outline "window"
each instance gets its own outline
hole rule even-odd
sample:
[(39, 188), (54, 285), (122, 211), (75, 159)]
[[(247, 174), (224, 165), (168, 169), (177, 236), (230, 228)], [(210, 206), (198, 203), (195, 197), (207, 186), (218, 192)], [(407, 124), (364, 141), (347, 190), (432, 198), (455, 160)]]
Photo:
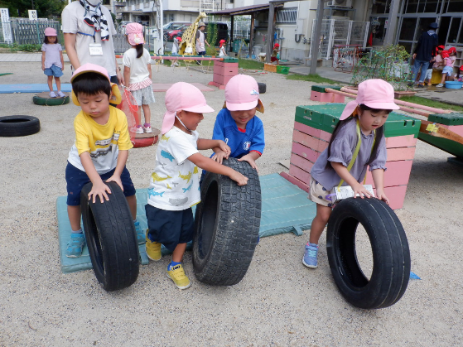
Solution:
[(463, 12), (463, 1), (461, 0), (449, 0), (447, 11), (448, 12)]
[(453, 17), (448, 35), (447, 43), (455, 43), (457, 42), (457, 38), (461, 22), (461, 18)]
[(287, 9), (279, 10), (277, 11), (277, 15), (276, 22), (279, 23), (296, 23), (297, 19), (297, 8), (285, 8)]

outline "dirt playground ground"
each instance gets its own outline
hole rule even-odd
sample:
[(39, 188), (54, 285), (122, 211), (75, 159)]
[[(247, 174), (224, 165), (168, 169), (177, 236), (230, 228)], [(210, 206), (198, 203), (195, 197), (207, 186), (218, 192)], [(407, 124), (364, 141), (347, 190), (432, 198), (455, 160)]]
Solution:
[[(306, 269), (301, 262), (308, 231), (302, 237), (286, 234), (261, 239), (247, 274), (239, 284), (231, 287), (214, 287), (202, 284), (194, 278), (190, 252), (183, 262), (193, 284), (190, 289), (180, 292), (164, 274), (170, 256), (141, 267), (138, 281), (129, 288), (110, 294), (101, 289), (92, 271), (61, 274), (58, 247), (58, 228), (55, 204), (57, 197), (66, 194), (64, 171), (69, 150), (74, 141), (73, 120), (80, 109), (72, 104), (50, 107), (33, 105), (32, 94), (0, 94), (1, 115), (29, 115), (39, 117), (42, 127), (39, 133), (28, 137), (0, 138), (0, 346), (325, 346), (461, 346), (463, 339), (463, 263), (461, 259), (463, 239), (463, 219), (462, 206), (463, 168), (447, 163), (448, 154), (423, 142), (418, 143), (404, 207), (397, 212), (407, 234), (411, 252), (412, 270), (422, 280), (411, 280), (403, 298), (392, 307), (378, 310), (361, 310), (349, 305), (339, 293), (333, 281), (326, 256), (325, 239), (322, 235), (318, 270)], [(267, 93), (260, 96), (266, 109), (261, 118), (265, 126), (266, 148), (262, 158), (258, 160), (261, 176), (287, 170), (278, 163), (289, 158), (296, 105), (313, 104), (309, 99), (311, 82), (286, 80), (283, 74), (255, 74), (256, 80), (267, 83)], [(155, 146), (131, 150), (127, 166), (137, 188), (147, 188), (155, 156)], [(3, 62), (0, 71), (14, 74), (0, 77), (0, 84), (47, 82), (38, 63)], [(153, 73), (155, 83), (185, 81), (206, 84), (213, 79), (211, 74), (180, 68), (161, 67)], [(164, 110), (164, 93), (155, 93), (156, 103), (152, 108), (153, 126), (159, 128)], [(205, 93), (208, 103), (218, 112), (224, 101), (224, 91), (215, 89)], [(216, 113), (206, 115), (198, 130), (202, 137), (210, 138)], [(70, 70), (67, 64), (63, 82), (69, 82)]]

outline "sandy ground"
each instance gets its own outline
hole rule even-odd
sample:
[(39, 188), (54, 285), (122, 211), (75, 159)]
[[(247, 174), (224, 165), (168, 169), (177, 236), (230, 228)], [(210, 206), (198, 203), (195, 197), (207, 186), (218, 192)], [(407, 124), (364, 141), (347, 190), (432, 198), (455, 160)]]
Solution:
[[(318, 270), (309, 270), (300, 263), (308, 232), (302, 237), (286, 234), (262, 239), (256, 250), (251, 266), (243, 281), (232, 287), (211, 287), (198, 282), (193, 275), (190, 252), (185, 255), (185, 266), (193, 285), (186, 291), (178, 291), (164, 273), (170, 258), (141, 267), (138, 281), (131, 287), (116, 293), (108, 293), (101, 289), (92, 271), (61, 274), (58, 250), (58, 229), (55, 208), (56, 197), (66, 194), (64, 171), (68, 152), (74, 140), (73, 119), (80, 109), (72, 104), (56, 107), (35, 106), (32, 102), (32, 94), (0, 95), (2, 115), (26, 114), (40, 118), (42, 129), (38, 134), (28, 137), (0, 138), (0, 346), (391, 346), (458, 346), (462, 342), (463, 268), (461, 261), (463, 168), (446, 163), (448, 154), (419, 141), (404, 208), (397, 213), (407, 232), (412, 258), (412, 271), (423, 279), (411, 281), (403, 298), (391, 308), (370, 311), (353, 308), (341, 296), (332, 280), (322, 236)], [(282, 74), (255, 75), (258, 82), (267, 82), (267, 93), (261, 96), (267, 112), (262, 117), (265, 127), (267, 147), (262, 158), (258, 161), (261, 175), (284, 171), (279, 161), (289, 159), (295, 106), (313, 103), (309, 99), (310, 82), (287, 81)], [(154, 165), (155, 147), (131, 150), (128, 166), (137, 188), (147, 187), (149, 174)], [(36, 63), (2, 63), (1, 71), (15, 74), (1, 77), (0, 83), (43, 83), (47, 80)], [(162, 68), (154, 73), (155, 82), (199, 82), (207, 85), (212, 75), (184, 69)], [(159, 127), (164, 110), (164, 93), (156, 93), (157, 103), (153, 106), (154, 126)], [(203, 137), (211, 137), (215, 114), (209, 114), (197, 129)], [(211, 106), (219, 110), (224, 100), (223, 90), (204, 93)], [(63, 82), (69, 82), (69, 68), (63, 77)]]

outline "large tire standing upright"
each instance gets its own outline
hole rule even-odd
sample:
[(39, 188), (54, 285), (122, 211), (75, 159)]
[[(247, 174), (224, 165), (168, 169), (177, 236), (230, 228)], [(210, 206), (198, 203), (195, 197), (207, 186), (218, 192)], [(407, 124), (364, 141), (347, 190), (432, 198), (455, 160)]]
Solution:
[[(365, 309), (376, 309), (391, 306), (401, 298), (407, 287), (410, 275), (411, 264), (408, 243), (403, 227), (392, 209), (385, 203), (375, 198), (349, 198), (340, 202), (334, 209), (328, 222), (327, 239), (327, 254), (333, 277), (338, 288), (347, 301), (357, 307)], [(355, 244), (356, 229), (359, 223), (363, 225), (368, 235), (372, 247), (373, 263), (373, 270), (369, 281), (362, 271), (357, 258)]]
[(103, 288), (107, 291), (119, 290), (130, 286), (137, 280), (139, 269), (139, 255), (135, 229), (132, 216), (126, 199), (120, 187), (114, 182), (107, 183), (111, 191), (108, 201), (101, 203), (97, 196), (95, 204), (87, 198), (92, 187), (91, 183), (86, 184), (81, 190), (81, 205), (84, 228), (88, 249), (95, 275)]
[(223, 164), (241, 173), (249, 179), (247, 185), (240, 187), (228, 177), (208, 172), (201, 186), (201, 203), (197, 206), (195, 219), (196, 225), (193, 247), (193, 263), (195, 276), (202, 282), (213, 285), (234, 285), (241, 281), (247, 271), (252, 259), (254, 251), (258, 241), (261, 215), (261, 191), (259, 178), (257, 172), (246, 162), (240, 162), (233, 158), (223, 161)]

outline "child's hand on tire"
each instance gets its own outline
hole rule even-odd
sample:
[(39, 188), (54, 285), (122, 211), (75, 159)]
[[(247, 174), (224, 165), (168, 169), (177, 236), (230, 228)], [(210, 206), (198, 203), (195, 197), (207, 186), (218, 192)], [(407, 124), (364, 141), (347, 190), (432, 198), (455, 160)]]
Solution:
[(109, 187), (102, 181), (97, 183), (93, 184), (92, 189), (89, 193), (88, 195), (88, 199), (91, 200), (92, 198), (92, 202), (95, 203), (96, 201), (96, 196), (98, 196), (100, 200), (101, 204), (102, 202), (103, 204), (104, 200), (109, 201), (109, 196), (107, 195), (112, 193)]
[(247, 177), (236, 171), (235, 171), (230, 175), (230, 179), (231, 179), (236, 182), (237, 182), (238, 186), (242, 186), (247, 185), (248, 179)]

